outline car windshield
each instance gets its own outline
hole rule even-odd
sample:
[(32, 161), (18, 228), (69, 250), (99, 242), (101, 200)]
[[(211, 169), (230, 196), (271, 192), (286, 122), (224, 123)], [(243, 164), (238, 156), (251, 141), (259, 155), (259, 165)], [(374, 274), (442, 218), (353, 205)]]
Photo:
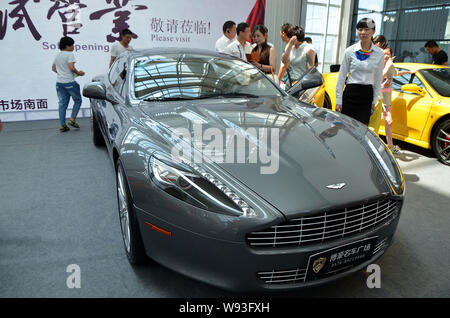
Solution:
[(262, 73), (252, 65), (240, 60), (223, 58), (213, 56), (194, 54), (167, 54), (141, 57), (136, 59), (134, 65), (134, 90), (135, 98), (143, 100), (175, 100), (224, 97), (244, 97), (281, 96), (285, 94), (279, 89)]
[(420, 71), (420, 72), (430, 85), (442, 96), (446, 97), (450, 97), (450, 68), (437, 68), (435, 69), (425, 69)]

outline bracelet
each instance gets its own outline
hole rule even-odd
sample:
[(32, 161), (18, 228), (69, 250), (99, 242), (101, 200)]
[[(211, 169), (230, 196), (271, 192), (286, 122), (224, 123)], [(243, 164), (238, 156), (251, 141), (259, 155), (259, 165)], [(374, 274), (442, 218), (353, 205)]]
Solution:
[(264, 69), (263, 68), (263, 66), (261, 62), (260, 64), (260, 70)]

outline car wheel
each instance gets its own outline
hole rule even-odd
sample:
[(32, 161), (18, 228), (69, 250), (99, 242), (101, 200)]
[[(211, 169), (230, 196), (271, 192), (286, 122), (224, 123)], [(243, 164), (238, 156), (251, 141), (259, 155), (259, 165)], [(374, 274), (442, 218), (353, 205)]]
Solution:
[(332, 107), (332, 103), (330, 98), (328, 94), (325, 91), (323, 106), (323, 108), (330, 109), (331, 111)]
[(433, 134), (432, 139), (432, 147), (435, 154), (438, 159), (443, 163), (450, 166), (450, 118), (440, 123), (437, 127)]
[(118, 207), (122, 236), (126, 253), (130, 263), (134, 265), (139, 265), (147, 263), (148, 259), (146, 255), (138, 223), (137, 217), (134, 210), (128, 185), (122, 164), (118, 159), (116, 167), (116, 179), (117, 189)]
[(91, 128), (92, 132), (93, 140), (94, 145), (99, 147), (105, 145), (105, 142), (100, 130), (100, 128), (97, 120), (94, 115), (92, 109), (91, 112)]

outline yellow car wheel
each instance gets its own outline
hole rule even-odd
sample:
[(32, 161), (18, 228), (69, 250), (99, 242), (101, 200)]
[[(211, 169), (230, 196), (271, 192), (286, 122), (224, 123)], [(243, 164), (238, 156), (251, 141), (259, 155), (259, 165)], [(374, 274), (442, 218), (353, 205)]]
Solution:
[(437, 158), (443, 163), (450, 166), (450, 119), (446, 119), (438, 125), (436, 129), (433, 134), (431, 141), (433, 150)]

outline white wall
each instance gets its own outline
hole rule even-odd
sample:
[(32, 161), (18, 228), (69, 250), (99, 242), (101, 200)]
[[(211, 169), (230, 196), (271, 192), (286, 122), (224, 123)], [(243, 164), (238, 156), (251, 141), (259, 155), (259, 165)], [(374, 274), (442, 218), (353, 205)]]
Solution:
[(265, 24), (269, 31), (269, 35), (268, 42), (274, 44), (277, 54), (278, 59), (277, 68), (277, 73), (279, 68), (281, 56), (285, 46), (282, 41), (280, 37), (280, 31), (281, 25), (288, 22), (297, 26), (300, 22), (300, 17), (301, 13), (302, 1), (300, 0), (267, 0), (266, 5), (266, 11)]

